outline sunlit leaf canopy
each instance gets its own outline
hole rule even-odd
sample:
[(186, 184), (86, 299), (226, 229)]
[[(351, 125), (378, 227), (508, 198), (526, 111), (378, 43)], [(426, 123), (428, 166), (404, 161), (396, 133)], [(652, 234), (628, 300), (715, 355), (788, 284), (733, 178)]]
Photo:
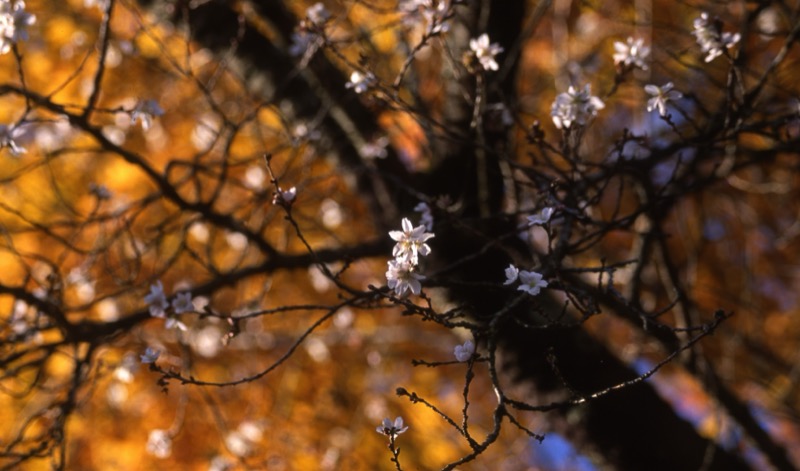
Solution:
[[(425, 321), (386, 297), (360, 296), (383, 286), (392, 243), (336, 154), (318, 124), (338, 107), (319, 110), (318, 120), (300, 120), (291, 102), (270, 99), (236, 63), (236, 44), (222, 54), (190, 41), (183, 24), (169, 22), (170, 15), (192, 2), (158, 2), (150, 11), (131, 1), (102, 2), (29, 0), (24, 7), (37, 18), (11, 52), (0, 56), (0, 123), (16, 129), (15, 142), (27, 151), (15, 157), (7, 146), (0, 155), (0, 306), (4, 356), (0, 395), (2, 466), (49, 469), (53, 463), (72, 469), (360, 469), (392, 469), (386, 437), (375, 432), (383, 419), (402, 416), (410, 429), (397, 438), (405, 469), (436, 469), (475, 450), (433, 409), (397, 396), (398, 386), (414, 392), (459, 421), (469, 367), (469, 429), (480, 438), (491, 431), (497, 401), (485, 362), (457, 363), (452, 351), (472, 334)], [(520, 52), (516, 102), (484, 104), (498, 111), (484, 119), (500, 123), (505, 109), (512, 123), (505, 167), (507, 211), (524, 216), (549, 202), (540, 183), (620, 160), (634, 160), (704, 128), (736, 81), (751, 90), (770, 69), (752, 115), (724, 144), (728, 159), (702, 160), (694, 157), (717, 144), (677, 145), (654, 165), (631, 168), (631, 172), (649, 172), (661, 192), (677, 195), (666, 217), (655, 222), (639, 211), (637, 188), (624, 172), (613, 175), (582, 207), (592, 222), (572, 236), (585, 239), (565, 263), (574, 268), (618, 264), (613, 271), (587, 271), (584, 280), (623, 294), (635, 283), (643, 311), (664, 311), (657, 320), (678, 329), (707, 323), (715, 311), (734, 314), (689, 351), (751, 407), (773, 437), (799, 462), (797, 347), (799, 339), (796, 251), (800, 214), (795, 150), (783, 144), (800, 136), (796, 48), (785, 47), (799, 12), (779, 2), (758, 11), (749, 3), (587, 2), (529, 2), (523, 37), (513, 45)], [(462, 29), (432, 35), (423, 17), (391, 2), (325, 2), (331, 16), (319, 27), (306, 17), (313, 2), (285, 2), (312, 31), (325, 32), (295, 58), (297, 75), (319, 53), (349, 78), (353, 71), (372, 72), (377, 80), (367, 93), (340, 92), (374, 112), (380, 133), (361, 137), (359, 153), (377, 163), (390, 148), (411, 172), (423, 172), (437, 164), (434, 141), (457, 138), (444, 128), (446, 79), (474, 72)], [(669, 364), (648, 381), (704, 436), (747, 455), (754, 468), (766, 462), (753, 443), (738, 440), (739, 430), (696, 374)], [(518, 423), (545, 438), (542, 444), (512, 425), (466, 469), (569, 469), (584, 465), (586, 457), (569, 459), (547, 447), (569, 433), (538, 412), (517, 411)], [(606, 314), (584, 318), (583, 327), (641, 374), (672, 353), (624, 320)], [(584, 159), (577, 164), (557, 151), (571, 146), (551, 120), (551, 103), (571, 84), (590, 88), (606, 105), (572, 143)], [(728, 54), (707, 64), (692, 32), (692, 23), (704, 10), (720, 17), (724, 30), (742, 32), (735, 79)], [(159, 281), (170, 301), (179, 293), (192, 293), (194, 312), (178, 316), (188, 330), (166, 327), (167, 319), (151, 318), (145, 298)], [(613, 62), (614, 42), (639, 37), (652, 48), (647, 70), (620, 71)], [(671, 122), (647, 112), (644, 85), (672, 82), (684, 97), (669, 104)], [(229, 2), (242, 18), (284, 50), (292, 47), (276, 25), (261, 20), (252, 1)], [(647, 265), (629, 264), (653, 223), (665, 234)], [(533, 247), (548, 247), (549, 229), (534, 227), (521, 234)], [(90, 339), (63, 325), (118, 326)], [(533, 404), (541, 402), (528, 384), (508, 384), (508, 389)], [(443, 289), (425, 288), (439, 312), (451, 309)], [(161, 352), (153, 369), (139, 359), (148, 346)], [(698, 175), (686, 189), (669, 185), (687, 171)], [(295, 201), (277, 205), (274, 195), (295, 186)], [(220, 387), (185, 384), (165, 371), (206, 384), (239, 383)], [(692, 306), (676, 296), (676, 276)], [(141, 114), (147, 103), (155, 103), (163, 113)], [(416, 195), (434, 205), (436, 195)], [(597, 228), (627, 218), (629, 224)], [(677, 333), (688, 341), (695, 330)], [(574, 300), (565, 289), (558, 300)]]

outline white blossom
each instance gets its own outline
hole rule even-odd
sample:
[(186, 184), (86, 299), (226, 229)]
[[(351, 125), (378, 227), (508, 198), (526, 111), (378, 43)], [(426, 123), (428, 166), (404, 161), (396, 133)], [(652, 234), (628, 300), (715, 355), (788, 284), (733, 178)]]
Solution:
[(721, 23), (717, 20), (711, 21), (708, 14), (704, 12), (700, 16), (694, 20), (694, 30), (692, 34), (694, 35), (703, 52), (707, 54), (705, 60), (706, 64), (724, 53), (725, 49), (732, 47), (739, 41), (741, 37), (739, 33), (721, 32)]
[(572, 86), (570, 86), (567, 92), (559, 94), (556, 98), (551, 109), (551, 115), (555, 125), (560, 129), (565, 128), (570, 128), (576, 124), (580, 126), (586, 125), (590, 119), (597, 115), (597, 111), (605, 107), (604, 103), (597, 97), (591, 95), (591, 86), (588, 84), (584, 86), (583, 90), (579, 90)]
[(520, 286), (516, 289), (526, 292), (534, 297), (539, 294), (541, 289), (548, 286), (548, 282), (542, 279), (544, 276), (536, 272), (522, 270), (519, 273)]
[(186, 292), (184, 293), (178, 293), (175, 298), (172, 302), (172, 306), (175, 314), (180, 314), (186, 312), (190, 312), (194, 310), (194, 307), (191, 294), (192, 293)]
[(172, 452), (172, 438), (167, 430), (155, 429), (150, 432), (146, 447), (148, 453), (158, 458), (163, 459), (168, 458)]
[(149, 99), (143, 101), (139, 101), (130, 113), (132, 124), (136, 124), (137, 120), (141, 120), (142, 129), (146, 131), (151, 127), (153, 118), (162, 116), (165, 112), (163, 110), (155, 100)]
[(144, 353), (140, 355), (141, 363), (145, 364), (149, 364), (153, 363), (157, 360), (161, 353), (161, 351), (152, 347), (147, 347)]
[(650, 47), (644, 46), (644, 42), (642, 38), (635, 39), (629, 36), (625, 43), (617, 41), (614, 45), (615, 52), (613, 56), (614, 63), (625, 68), (641, 68), (643, 71), (649, 69), (645, 61), (650, 53)]
[(12, 125), (0, 125), (0, 148), (8, 148), (12, 155), (16, 157), (27, 152), (27, 150), (17, 144), (15, 140), (19, 133), (19, 128)]
[(378, 433), (394, 437), (407, 431), (408, 427), (404, 425), (403, 418), (398, 416), (393, 422), (388, 418), (384, 418), (380, 426), (375, 429)]
[(554, 208), (550, 207), (544, 207), (538, 214), (532, 215), (527, 217), (527, 222), (529, 226), (539, 225), (543, 225), (549, 222), (554, 212)]
[(425, 279), (425, 277), (415, 272), (415, 268), (412, 264), (405, 260), (392, 260), (388, 262), (388, 269), (386, 273), (387, 282), (390, 289), (394, 290), (397, 296), (404, 296), (407, 291), (411, 291), (414, 295), (419, 295), (421, 291), (421, 285), (420, 281)]
[(475, 347), (474, 343), (470, 340), (466, 340), (463, 345), (459, 345), (455, 346), (454, 351), (454, 355), (458, 362), (466, 362), (470, 360), (475, 352)]
[(8, 53), (12, 45), (28, 38), (27, 28), (36, 22), (36, 16), (25, 11), (25, 2), (22, 0), (10, 1), (12, 0), (3, 0), (0, 3), (0, 55)]
[(293, 202), (296, 198), (297, 192), (297, 190), (295, 186), (293, 186), (289, 188), (290, 189), (280, 191), (281, 197), (282, 200), (289, 203)]
[(503, 52), (503, 48), (496, 43), (491, 43), (488, 35), (484, 33), (477, 38), (470, 40), (470, 48), (473, 52), (484, 70), (498, 70), (499, 66), (495, 59), (496, 54)]
[(169, 308), (169, 303), (163, 289), (163, 285), (161, 281), (157, 281), (156, 284), (151, 285), (149, 293), (144, 297), (144, 301), (148, 304), (149, 311), (152, 317), (157, 317), (164, 318), (166, 315), (165, 311)]
[(429, 254), (431, 249), (425, 242), (434, 236), (434, 234), (425, 232), (426, 228), (423, 224), (414, 228), (409, 219), (403, 217), (402, 224), (402, 231), (390, 231), (389, 236), (398, 243), (393, 247), (393, 256), (398, 260), (408, 261), (412, 265), (417, 265), (419, 255), (425, 256)]
[(273, 204), (291, 205), (296, 198), (297, 194), (297, 190), (294, 186), (286, 190), (279, 188), (273, 197)]
[(375, 85), (376, 81), (376, 77), (370, 71), (365, 74), (358, 71), (353, 71), (350, 77), (350, 81), (346, 83), (346, 88), (353, 88), (354, 91), (359, 94), (365, 92), (371, 87)]
[(518, 278), (520, 270), (511, 263), (505, 270), (506, 282), (505, 280), (504, 285), (509, 285), (515, 282)]
[(409, 26), (424, 26), (427, 35), (433, 35), (443, 33), (448, 31), (450, 27), (447, 18), (449, 7), (449, 0), (401, 0), (397, 8), (404, 14), (403, 23)]
[(664, 85), (660, 87), (650, 84), (645, 86), (644, 88), (647, 93), (652, 96), (647, 103), (647, 111), (650, 112), (657, 108), (661, 117), (666, 116), (667, 112), (666, 105), (668, 101), (680, 99), (683, 95), (679, 92), (675, 90), (672, 90), (673, 85), (670, 81)]
[(321, 25), (325, 23), (330, 17), (330, 12), (326, 9), (325, 5), (320, 2), (313, 5), (306, 10), (306, 16), (310, 22), (316, 25)]

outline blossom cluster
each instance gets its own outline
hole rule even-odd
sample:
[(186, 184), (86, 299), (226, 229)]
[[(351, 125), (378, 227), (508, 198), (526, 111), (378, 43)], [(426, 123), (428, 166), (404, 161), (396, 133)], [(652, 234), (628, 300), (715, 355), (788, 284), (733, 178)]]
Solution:
[[(587, 125), (605, 105), (601, 99), (591, 94), (591, 87), (587, 84), (582, 89), (572, 86), (565, 92), (558, 95), (551, 107), (551, 118), (558, 129), (569, 129)], [(620, 74), (636, 68), (648, 70), (647, 60), (652, 49), (645, 45), (643, 39), (628, 37), (625, 42), (618, 41), (614, 42), (613, 60)], [(708, 24), (708, 14), (704, 13), (695, 22), (695, 34), (704, 52), (708, 53), (707, 62), (721, 54), (725, 48), (730, 47), (739, 40), (738, 34), (720, 33), (718, 26)], [(649, 84), (644, 87), (645, 91), (650, 97), (647, 102), (647, 112), (657, 110), (662, 117), (667, 117), (667, 103), (684, 97), (681, 93), (673, 89), (673, 84), (669, 82), (661, 86)], [(537, 224), (533, 219), (530, 225)]]
[(388, 261), (388, 269), (386, 273), (389, 288), (394, 289), (396, 296), (404, 296), (408, 290), (417, 295), (421, 292), (421, 282), (425, 277), (418, 273), (419, 257), (428, 255), (431, 250), (426, 241), (434, 237), (433, 233), (426, 232), (426, 225), (413, 226), (409, 219), (403, 218), (401, 231), (389, 231), (389, 236), (396, 241), (393, 251), (394, 260)]
[(507, 268), (505, 270), (506, 280), (503, 285), (510, 285), (518, 281), (520, 282), (517, 290), (526, 292), (532, 296), (535, 296), (539, 294), (542, 288), (546, 288), (548, 286), (548, 282), (543, 279), (543, 275), (534, 271), (530, 271), (520, 270), (512, 264)]
[(446, 32), (448, 31), (450, 26), (447, 21), (449, 8), (449, 0), (401, 0), (398, 6), (399, 11), (404, 15), (403, 23), (409, 26), (415, 26), (420, 25), (425, 27), (425, 34), (430, 36)]
[(726, 49), (730, 48), (739, 42), (741, 35), (737, 33), (721, 32), (721, 23), (717, 20), (711, 21), (708, 14), (704, 12), (700, 16), (694, 20), (694, 30), (692, 34), (694, 35), (703, 52), (706, 53), (705, 62), (710, 62), (724, 53)]
[(310, 57), (324, 41), (323, 35), (326, 24), (331, 17), (330, 13), (322, 3), (318, 2), (307, 8), (304, 19), (300, 23), (296, 31), (291, 34), (291, 43), (288, 48), (289, 54), (294, 57), (302, 57), (304, 60)]
[(310, 22), (315, 25), (323, 25), (331, 17), (330, 12), (326, 9), (325, 5), (320, 2), (318, 2), (306, 9), (306, 19)]
[[(175, 327), (183, 331), (187, 330), (186, 325), (179, 321), (174, 315), (194, 311), (194, 306), (191, 293), (187, 292), (177, 293), (171, 303), (168, 300), (163, 288), (161, 281), (157, 281), (156, 284), (151, 285), (149, 293), (143, 299), (147, 303), (151, 317), (166, 318), (166, 327), (169, 328)], [(173, 316), (167, 316), (167, 310), (172, 306)]]
[(22, 0), (0, 0), (0, 55), (8, 53), (13, 45), (28, 38), (27, 32), (27, 28), (36, 22), (36, 16), (25, 11), (25, 2)]
[(570, 129), (576, 125), (585, 126), (593, 117), (597, 115), (597, 111), (604, 108), (605, 104), (597, 97), (591, 95), (591, 86), (587, 83), (582, 90), (572, 86), (570, 86), (567, 92), (562, 93), (557, 96), (551, 108), (551, 114), (553, 121), (557, 128), (562, 129)]

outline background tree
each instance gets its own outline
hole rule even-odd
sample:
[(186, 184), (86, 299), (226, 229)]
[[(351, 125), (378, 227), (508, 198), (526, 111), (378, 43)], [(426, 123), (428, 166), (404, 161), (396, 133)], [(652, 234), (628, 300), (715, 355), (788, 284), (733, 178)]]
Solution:
[(796, 274), (800, 105), (796, 79), (799, 8), (784, 2), (594, 2), (413, 0), (327, 3), (264, 1), (30, 1), (0, 0), (2, 195), (0, 199), (3, 405), (10, 428), (0, 440), (3, 467), (48, 466), (64, 469), (132, 469), (175, 465), (203, 469), (485, 469), (564, 466), (618, 469), (794, 469), (797, 465)]

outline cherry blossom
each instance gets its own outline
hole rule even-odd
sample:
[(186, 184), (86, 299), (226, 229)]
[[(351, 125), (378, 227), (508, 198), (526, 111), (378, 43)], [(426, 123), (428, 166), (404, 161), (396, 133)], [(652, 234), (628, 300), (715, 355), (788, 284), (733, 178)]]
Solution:
[(151, 127), (153, 118), (161, 116), (165, 113), (163, 110), (155, 100), (149, 99), (143, 101), (139, 101), (130, 113), (132, 124), (136, 124), (137, 121), (141, 120), (142, 129), (146, 131)]
[(152, 317), (157, 317), (164, 318), (166, 315), (166, 311), (169, 307), (169, 303), (163, 289), (163, 285), (161, 281), (157, 281), (156, 284), (151, 285), (149, 293), (144, 297), (144, 301), (148, 304), (149, 311)]
[(512, 264), (505, 269), (506, 282), (505, 280), (504, 285), (509, 285), (517, 281), (519, 274), (519, 269)]
[(705, 60), (706, 63), (710, 62), (724, 53), (726, 49), (732, 47), (739, 41), (741, 37), (739, 33), (721, 32), (721, 22), (718, 20), (711, 21), (708, 14), (704, 12), (700, 16), (694, 20), (694, 30), (692, 34), (694, 35), (703, 52), (707, 54)]
[(516, 289), (526, 292), (534, 297), (539, 294), (541, 289), (548, 286), (548, 282), (542, 279), (544, 276), (536, 272), (522, 270), (519, 273), (520, 286)]
[(470, 340), (466, 340), (463, 345), (457, 345), (454, 349), (454, 355), (459, 362), (466, 362), (470, 360), (475, 352), (475, 347), (474, 343)]
[(613, 58), (615, 64), (627, 69), (632, 68), (639, 68), (643, 70), (649, 69), (645, 61), (650, 53), (650, 47), (644, 46), (644, 42), (642, 38), (635, 39), (629, 36), (625, 43), (618, 41), (614, 43), (615, 52)]
[(295, 201), (297, 194), (297, 188), (293, 186), (286, 190), (279, 188), (276, 192), (273, 197), (272, 203), (286, 206), (291, 204)]
[(660, 87), (650, 84), (644, 87), (645, 91), (652, 96), (647, 103), (647, 111), (650, 112), (657, 108), (661, 117), (666, 116), (667, 112), (666, 105), (668, 101), (676, 100), (682, 98), (682, 94), (676, 90), (672, 90), (673, 85), (670, 81), (664, 85)]
[(408, 290), (417, 296), (421, 291), (421, 285), (420, 281), (425, 279), (425, 277), (415, 272), (415, 267), (409, 262), (405, 260), (392, 260), (388, 262), (388, 268), (386, 276), (389, 288), (394, 290), (397, 296), (404, 296)]
[(186, 292), (184, 293), (178, 293), (175, 298), (172, 302), (172, 306), (175, 314), (180, 314), (186, 312), (190, 312), (194, 310), (194, 307), (191, 294), (192, 293)]
[(351, 72), (350, 80), (346, 84), (346, 88), (351, 88), (358, 94), (362, 93), (366, 91), (376, 83), (376, 77), (370, 71), (365, 74), (358, 71)]
[(403, 21), (407, 26), (425, 26), (426, 34), (433, 35), (443, 33), (448, 31), (450, 26), (447, 20), (447, 14), (449, 10), (449, 1), (445, 0), (401, 0), (398, 6), (399, 11), (405, 15)]
[(390, 231), (389, 236), (398, 243), (393, 247), (393, 256), (398, 260), (405, 260), (414, 265), (418, 264), (418, 255), (427, 256), (432, 249), (424, 242), (434, 237), (434, 234), (425, 232), (426, 228), (423, 224), (414, 228), (409, 219), (403, 217), (402, 224), (402, 231)]
[(380, 426), (379, 425), (376, 429), (377, 432), (385, 435), (394, 437), (407, 431), (408, 427), (404, 425), (402, 417), (397, 416), (393, 423), (390, 418), (384, 418)]
[(149, 364), (153, 363), (157, 360), (161, 353), (161, 351), (152, 347), (147, 347), (144, 353), (140, 355), (141, 363), (145, 364)]
[(568, 129), (575, 125), (584, 126), (596, 115), (598, 110), (603, 109), (606, 105), (597, 97), (591, 95), (591, 88), (588, 83), (581, 91), (571, 85), (567, 92), (559, 94), (556, 98), (551, 109), (551, 114), (554, 124), (560, 129), (564, 128)]
[(495, 59), (496, 55), (504, 51), (497, 43), (491, 43), (488, 35), (484, 33), (477, 38), (470, 40), (470, 48), (473, 52), (484, 70), (498, 70), (499, 68), (498, 64)]
[(36, 16), (25, 11), (25, 2), (21, 0), (12, 1), (8, 0), (2, 0), (0, 3), (0, 55), (8, 53), (12, 45), (28, 38), (27, 28), (36, 22)]
[(330, 12), (326, 9), (325, 5), (320, 2), (317, 2), (306, 10), (306, 16), (308, 20), (312, 23), (316, 25), (321, 25), (325, 23), (330, 17)]

